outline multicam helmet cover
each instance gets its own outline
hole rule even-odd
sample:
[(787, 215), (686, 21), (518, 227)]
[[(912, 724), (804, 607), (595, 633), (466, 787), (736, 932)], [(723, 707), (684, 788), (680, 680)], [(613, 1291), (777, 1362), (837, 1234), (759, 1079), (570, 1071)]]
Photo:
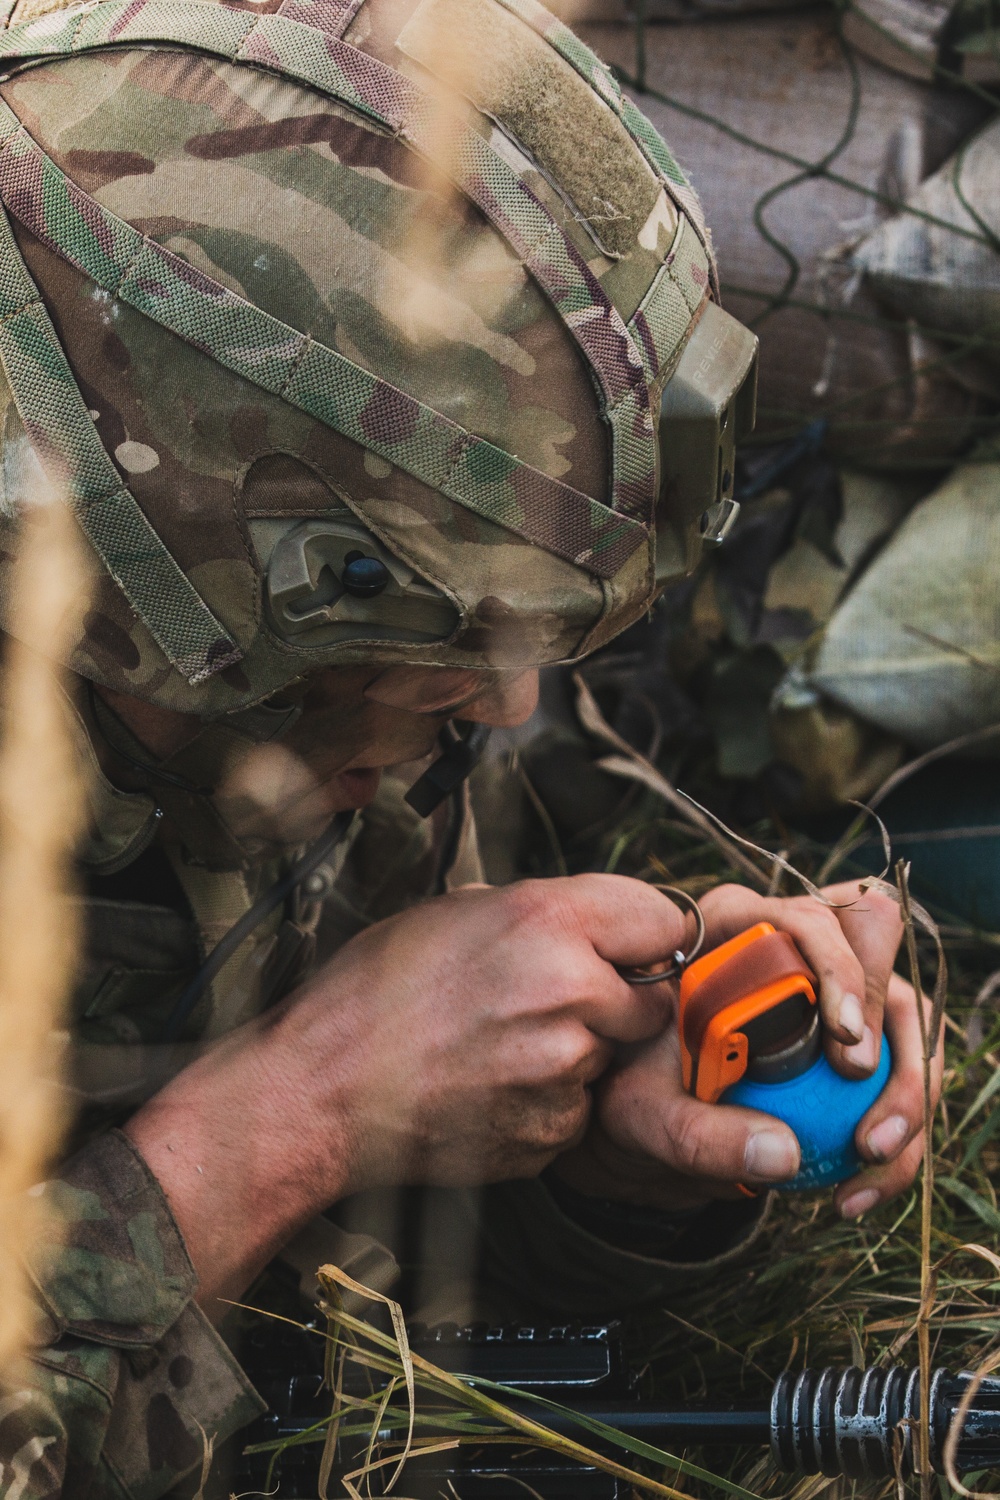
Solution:
[(96, 558), (86, 630), (70, 665), (87, 678), (166, 706), (212, 716), (245, 708), (320, 665), (373, 662), (497, 668), (576, 658), (640, 616), (655, 593), (655, 514), (661, 479), (657, 429), (662, 391), (711, 300), (714, 273), (698, 203), (661, 139), (592, 54), (534, 0), (111, 0), (27, 13), (23, 0), (0, 35), (0, 358), (5, 372), (1, 584), (16, 552), (17, 515), (43, 474), (73, 505)]

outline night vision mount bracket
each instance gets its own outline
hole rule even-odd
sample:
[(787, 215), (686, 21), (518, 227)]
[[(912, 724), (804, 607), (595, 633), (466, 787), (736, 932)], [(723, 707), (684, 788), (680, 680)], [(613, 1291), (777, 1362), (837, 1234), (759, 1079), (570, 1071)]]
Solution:
[(280, 636), (296, 644), (322, 646), (355, 639), (378, 639), (414, 643), (447, 639), (459, 625), (459, 612), (446, 595), (382, 545), (357, 519), (345, 511), (343, 515), (293, 522), (277, 519), (256, 519), (249, 524), (253, 540), (266, 571), (266, 598), (271, 623)]

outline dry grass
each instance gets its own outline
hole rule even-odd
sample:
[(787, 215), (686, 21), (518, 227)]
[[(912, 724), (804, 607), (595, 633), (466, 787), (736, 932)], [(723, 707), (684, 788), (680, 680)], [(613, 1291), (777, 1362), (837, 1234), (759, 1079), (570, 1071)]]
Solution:
[[(683, 1301), (633, 1318), (627, 1332), (647, 1400), (670, 1402), (768, 1397), (775, 1377), (786, 1367), (896, 1363), (973, 1368), (1000, 1356), (1000, 1262), (990, 1249), (1000, 1233), (1000, 1207), (993, 1184), (1000, 1166), (1000, 1021), (989, 1004), (1000, 989), (994, 946), (969, 935), (950, 939), (951, 977), (946, 1016), (946, 1070), (942, 1103), (928, 1120), (927, 1171), (908, 1194), (852, 1225), (839, 1220), (825, 1197), (782, 1197), (757, 1242), (741, 1264), (684, 1291)], [(327, 1269), (331, 1349), (390, 1379), (392, 1388), (363, 1402), (341, 1396), (335, 1407), (342, 1434), (357, 1434), (395, 1419), (401, 1436), (411, 1413), (403, 1394), (408, 1367), (414, 1376), (416, 1407), (413, 1450), (442, 1441), (440, 1416), (431, 1424), (426, 1407), (450, 1403), (452, 1442), (477, 1441), (503, 1416), (494, 1404), (502, 1392), (459, 1390), (453, 1377), (409, 1355), (399, 1342), (336, 1310), (336, 1271)], [(619, 1469), (642, 1492), (700, 1497), (721, 1492), (811, 1500), (825, 1492), (888, 1500), (896, 1481), (853, 1486), (819, 1477), (798, 1481), (777, 1472), (761, 1451), (700, 1450), (673, 1455), (626, 1440)], [(933, 942), (913, 931), (913, 949), (926, 992), (933, 990), (936, 962)], [(518, 1418), (507, 1424), (522, 1440), (571, 1454), (565, 1438), (547, 1437), (537, 1426)], [(701, 846), (695, 885), (721, 876), (719, 845)], [(582, 1431), (575, 1457), (609, 1468), (608, 1460), (592, 1453)], [(369, 1462), (387, 1467), (401, 1451), (371, 1447)], [(925, 1495), (948, 1484), (928, 1474), (915, 1483)], [(672, 879), (661, 819), (650, 816)], [(669, 831), (678, 849), (691, 844), (691, 836), (676, 825)], [(352, 1495), (363, 1481), (364, 1464), (349, 1477)], [(640, 827), (653, 805), (633, 809)], [(628, 846), (635, 853), (643, 843), (638, 835)], [(332, 1361), (330, 1387), (339, 1389)]]
[[(1000, 974), (996, 935), (946, 928), (947, 965), (942, 969), (934, 925), (910, 897), (906, 867), (896, 864), (894, 873), (908, 931), (902, 959), (920, 990), (944, 1005), (946, 1063), (942, 1103), (926, 1113), (924, 1170), (911, 1192), (849, 1225), (834, 1213), (828, 1195), (780, 1197), (760, 1236), (741, 1263), (684, 1290), (677, 1302), (632, 1318), (626, 1332), (646, 1400), (656, 1402), (766, 1399), (781, 1370), (837, 1364), (892, 1364), (978, 1368), (1000, 1359), (1000, 1205), (994, 1185), (1000, 1168)], [(681, 797), (656, 767), (602, 727), (594, 700), (577, 696), (590, 735), (614, 753), (600, 764), (639, 789), (584, 847), (559, 848), (556, 828), (536, 790), (526, 794), (522, 769), (512, 762), (509, 776), (541, 828), (538, 844), (546, 861), (532, 873), (604, 867), (681, 886), (697, 895), (723, 879), (743, 879), (767, 890), (794, 864), (807, 878), (828, 878), (830, 853), (786, 826), (757, 826), (745, 843)], [(810, 1500), (826, 1492), (881, 1500), (894, 1492), (895, 1480), (854, 1485), (820, 1476), (799, 1481), (778, 1472), (761, 1451), (705, 1450), (673, 1455), (628, 1443), (636, 1489), (701, 1497), (722, 1491)], [(409, 1357), (397, 1343), (338, 1313), (330, 1271), (331, 1347), (394, 1381), (393, 1390), (364, 1402), (338, 1401), (341, 1432), (356, 1433), (394, 1418), (401, 1430), (410, 1418), (400, 1394)], [(414, 1359), (416, 1406), (414, 1449), (429, 1441), (426, 1403), (452, 1402), (452, 1441), (481, 1441), (486, 1417), (482, 1390), (460, 1394), (452, 1377)], [(913, 1483), (923, 1495), (951, 1493), (948, 1482), (926, 1473)], [(748, 857), (746, 850), (762, 846), (786, 856), (768, 872), (766, 852)], [(535, 1428), (529, 1441), (568, 1450)], [(391, 1458), (373, 1446), (368, 1458), (386, 1466)], [(926, 1029), (924, 1055), (929, 1060), (935, 1026)]]

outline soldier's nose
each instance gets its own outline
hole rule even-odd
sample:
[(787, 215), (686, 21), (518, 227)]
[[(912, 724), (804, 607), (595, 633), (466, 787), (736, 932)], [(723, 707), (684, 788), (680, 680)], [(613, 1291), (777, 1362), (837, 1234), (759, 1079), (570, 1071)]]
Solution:
[(539, 674), (537, 670), (531, 670), (514, 678), (496, 683), (462, 708), (458, 716), (465, 720), (497, 727), (512, 727), (523, 723), (530, 717), (538, 703), (539, 689)]

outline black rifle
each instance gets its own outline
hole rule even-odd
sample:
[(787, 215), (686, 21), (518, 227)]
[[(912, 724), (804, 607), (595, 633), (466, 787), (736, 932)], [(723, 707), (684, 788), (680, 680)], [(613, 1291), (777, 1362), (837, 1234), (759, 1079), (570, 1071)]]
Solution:
[[(913, 1470), (914, 1439), (919, 1415), (919, 1373), (901, 1368), (844, 1368), (781, 1374), (767, 1402), (668, 1407), (638, 1400), (614, 1326), (537, 1328), (441, 1325), (411, 1328), (411, 1347), (429, 1361), (450, 1372), (482, 1377), (514, 1388), (504, 1403), (550, 1428), (630, 1464), (629, 1454), (604, 1445), (571, 1419), (517, 1396), (517, 1391), (541, 1395), (634, 1437), (676, 1453), (689, 1445), (768, 1445), (776, 1465), (786, 1472), (874, 1479)], [(403, 1489), (413, 1497), (461, 1496), (461, 1500), (520, 1500), (533, 1490), (545, 1500), (614, 1500), (625, 1492), (602, 1470), (585, 1468), (542, 1450), (472, 1443), (454, 1450), (409, 1460)], [(269, 1353), (269, 1370), (258, 1370), (251, 1350), (248, 1366), (271, 1409), (251, 1430), (250, 1443), (292, 1438), (330, 1414), (331, 1394), (320, 1390), (322, 1340), (289, 1330), (284, 1339), (297, 1350), (292, 1365), (278, 1355), (272, 1335), (260, 1342)], [(975, 1395), (958, 1444), (957, 1469), (966, 1472), (1000, 1465), (1000, 1380), (985, 1379)], [(972, 1377), (936, 1369), (931, 1380), (931, 1465), (943, 1473), (945, 1440)], [(271, 1478), (283, 1500), (315, 1495), (320, 1446), (311, 1444), (286, 1448)], [(262, 1488), (269, 1455), (255, 1455), (238, 1475), (237, 1492)], [(342, 1455), (345, 1465), (357, 1462), (354, 1449)], [(399, 1439), (398, 1426), (383, 1435)]]

